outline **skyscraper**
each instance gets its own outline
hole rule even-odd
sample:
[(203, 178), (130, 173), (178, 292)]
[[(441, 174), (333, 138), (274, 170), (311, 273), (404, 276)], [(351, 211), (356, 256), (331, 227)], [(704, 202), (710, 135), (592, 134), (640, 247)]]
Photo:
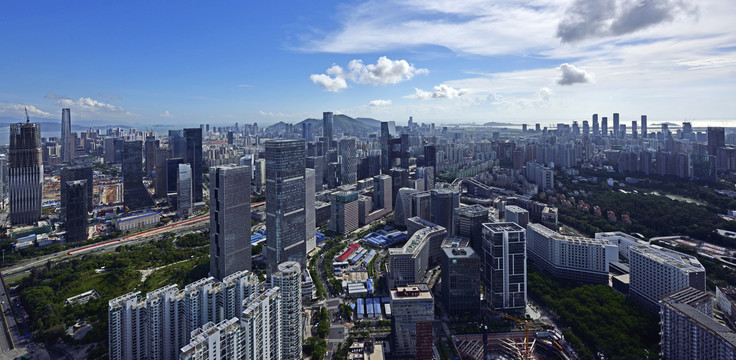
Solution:
[(332, 142), (334, 134), (334, 128), (333, 130), (334, 123), (333, 112), (323, 112), (323, 135), (327, 140), (327, 145), (328, 149), (332, 149)]
[(342, 185), (346, 185), (355, 184), (357, 181), (357, 165), (356, 142), (356, 138), (344, 138), (339, 141), (339, 152), (341, 156), (341, 163)]
[(448, 234), (454, 234), (454, 209), (458, 208), (460, 203), (460, 194), (457, 190), (444, 188), (431, 190), (431, 222), (445, 228)]
[(154, 175), (155, 195), (158, 198), (166, 198), (167, 194), (167, 161), (172, 155), (170, 148), (160, 148), (156, 150), (155, 159), (156, 164), (155, 169)]
[(64, 211), (64, 225), (66, 232), (66, 242), (81, 242), (88, 239), (88, 215), (87, 188), (86, 184), (87, 180), (76, 180), (61, 183), (61, 187), (64, 188), (65, 195), (62, 199), (62, 207)]
[(218, 279), (222, 279), (238, 271), (251, 270), (250, 215), (250, 168), (246, 166), (227, 165), (210, 168), (210, 275)]
[(142, 153), (143, 149), (141, 141), (125, 141), (123, 149), (123, 159), (122, 168), (123, 178), (124, 204), (127, 209), (132, 210), (154, 206), (153, 200), (143, 184), (143, 172)]
[(476, 204), (469, 206), (463, 206), (455, 209), (454, 222), (454, 234), (469, 239), (469, 244), (476, 253), (480, 254), (482, 249), (483, 235), (483, 223), (488, 222), (488, 210), (484, 207), (478, 204)]
[(302, 326), (302, 319), (301, 276), (301, 267), (298, 262), (289, 261), (278, 264), (271, 277), (271, 286), (280, 288), (282, 297), (281, 308), (281, 359), (288, 360), (298, 360), (302, 358), (302, 340), (301, 336)]
[(33, 225), (41, 218), (41, 210), (43, 179), (43, 167), (40, 136), (40, 124), (26, 122), (28, 123), (18, 123), (10, 125), (10, 141), (8, 165), (9, 179), (10, 220), (12, 225), (22, 224)]
[(641, 126), (642, 136), (643, 138), (647, 138), (648, 136), (647, 115), (641, 115)]
[(593, 136), (600, 136), (600, 131), (599, 127), (598, 114), (593, 114), (592, 117), (592, 126)]
[(71, 127), (71, 117), (69, 108), (63, 108), (62, 111), (61, 136), (60, 140), (61, 142), (61, 162), (71, 164), (73, 161), (74, 155), (76, 148), (73, 142), (72, 132)]
[(145, 145), (145, 167), (147, 176), (153, 176), (154, 171), (156, 167), (156, 151), (159, 147), (159, 140), (152, 136), (146, 136)]
[(451, 314), (477, 314), (480, 309), (480, 278), (478, 270), (480, 266), (480, 258), (471, 247), (467, 246), (467, 239), (454, 246), (450, 240), (457, 237), (448, 237), (448, 240), (442, 244), (441, 252), (442, 301), (446, 310)]
[(265, 142), (266, 174), (266, 223), (267, 239), (264, 254), (267, 261), (269, 273), (273, 273), (276, 269), (277, 265), (286, 261), (297, 261), (301, 264), (305, 264), (306, 258), (306, 250), (305, 175), (305, 144), (303, 139), (293, 139), (291, 140), (271, 140)]
[(620, 136), (620, 132), (619, 113), (613, 113), (613, 126), (614, 138), (619, 138)]
[(186, 148), (184, 162), (190, 164), (192, 168), (193, 182), (193, 196), (194, 202), (199, 202), (203, 201), (202, 173), (203, 173), (202, 142), (202, 128), (184, 128), (184, 136), (186, 140)]
[(602, 117), (601, 122), (601, 134), (603, 137), (607, 137), (609, 136), (608, 129), (608, 121), (607, 117)]
[(484, 223), (484, 233), (483, 246), (481, 254), (482, 262), (482, 279), (486, 305), (494, 310), (506, 312), (521, 312), (525, 311), (527, 295), (526, 242), (525, 229), (514, 223), (506, 222), (502, 223)]
[(717, 149), (725, 146), (725, 132), (724, 127), (707, 127), (707, 139), (708, 141), (707, 145), (708, 151), (708, 155), (717, 156)]
[(388, 175), (378, 175), (374, 176), (373, 199), (374, 209), (387, 209), (391, 210), (393, 208), (392, 193), (392, 178)]
[(632, 136), (634, 139), (638, 139), (638, 134), (637, 121), (632, 121)]
[(434, 319), (434, 300), (427, 283), (405, 285), (390, 290), (390, 301), (392, 312), (392, 351), (393, 355), (413, 358), (419, 360), (429, 360), (433, 358), (432, 351), (433, 332), (432, 323)]
[(315, 173), (314, 169), (306, 168), (305, 171), (305, 208), (306, 242), (307, 240), (306, 248), (307, 254), (316, 247), (316, 212), (315, 203), (316, 199), (315, 190)]
[(177, 174), (177, 214), (180, 219), (185, 219), (192, 215), (193, 207), (193, 197), (192, 190), (193, 186), (192, 179), (192, 170), (190, 164), (179, 164)]
[[(86, 194), (88, 212), (93, 209), (93, 167), (90, 165), (76, 165), (72, 166), (66, 166), (60, 170), (60, 185), (70, 181), (81, 180), (86, 180), (85, 184), (87, 195)], [(66, 189), (62, 186), (60, 186), (60, 198), (63, 199), (66, 197), (65, 193)], [(62, 206), (62, 213), (63, 211), (63, 204)]]

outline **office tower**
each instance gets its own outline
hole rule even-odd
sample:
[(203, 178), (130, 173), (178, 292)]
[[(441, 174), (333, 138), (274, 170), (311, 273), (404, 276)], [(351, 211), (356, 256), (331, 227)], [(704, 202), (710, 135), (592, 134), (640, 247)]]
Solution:
[(123, 161), (122, 165), (124, 198), (124, 204), (127, 210), (134, 210), (154, 206), (153, 200), (143, 184), (142, 153), (143, 147), (141, 141), (125, 141), (123, 149)]
[(582, 136), (585, 137), (589, 137), (590, 135), (590, 129), (589, 124), (587, 120), (586, 120), (582, 122)]
[(81, 242), (87, 240), (88, 236), (88, 206), (87, 180), (77, 180), (75, 181), (69, 181), (61, 183), (65, 195), (62, 199), (62, 207), (64, 214), (64, 227), (66, 231), (66, 236), (65, 238), (67, 242)]
[(580, 127), (577, 121), (573, 121), (572, 128), (572, 132), (575, 137), (579, 137), (581, 135), (580, 131)]
[(185, 158), (186, 154), (186, 140), (183, 130), (169, 130), (168, 135), (169, 148), (171, 149), (172, 153), (172, 157), (177, 158)]
[(306, 251), (309, 253), (316, 248), (316, 211), (315, 204), (316, 200), (315, 185), (315, 173), (314, 169), (306, 168), (305, 171), (305, 227), (306, 241)]
[(482, 261), (482, 279), (486, 306), (498, 311), (509, 312), (524, 312), (526, 305), (527, 281), (526, 258), (526, 230), (515, 223), (505, 222), (501, 223), (484, 223), (484, 231), (483, 246), (481, 255)]
[(146, 137), (144, 145), (145, 147), (145, 168), (146, 176), (153, 176), (156, 165), (156, 151), (159, 147), (159, 141), (152, 134)]
[(209, 322), (192, 332), (190, 342), (181, 349), (178, 360), (239, 360), (245, 356), (244, 350), (241, 345), (243, 340), (242, 333), (238, 318), (231, 318), (233, 319), (224, 320), (217, 324)]
[(527, 131), (527, 129), (528, 125), (526, 124), (522, 124), (522, 133), (526, 133)]
[(328, 149), (332, 149), (332, 141), (334, 137), (334, 120), (332, 112), (323, 112), (323, 135), (326, 139), (326, 144)]
[(104, 164), (122, 163), (122, 159), (124, 140), (117, 138), (106, 138), (104, 141)]
[(192, 171), (190, 164), (179, 164), (177, 172), (177, 216), (181, 219), (185, 219), (192, 215), (193, 209), (193, 195), (192, 190), (193, 186)]
[(526, 162), (526, 177), (529, 182), (532, 182), (537, 184), (540, 191), (544, 191), (554, 189), (554, 170), (547, 167), (541, 164), (536, 163), (532, 162)]
[(529, 222), (529, 212), (521, 207), (514, 205), (506, 205), (505, 208), (505, 222), (512, 222), (517, 224), (523, 228), (525, 228)]
[(618, 260), (618, 245), (609, 241), (604, 237), (588, 238), (583, 237), (562, 235), (540, 224), (531, 223), (527, 224), (527, 246), (529, 259), (536, 265), (556, 277), (582, 282), (609, 284), (609, 263)]
[(663, 298), (660, 302), (660, 320), (661, 348), (660, 357), (664, 359), (736, 359), (736, 332), (715, 320), (713, 316), (713, 303), (712, 296), (701, 290), (690, 288), (686, 288)]
[[(463, 238), (448, 237), (441, 247), (442, 254), (441, 261), (441, 277), (442, 301), (445, 309), (450, 315), (471, 314), (477, 314), (481, 308), (480, 303), (480, 274), (478, 270), (480, 266), (480, 257), (468, 244), (468, 240)], [(455, 244), (454, 239), (464, 239)]]
[[(418, 217), (427, 221), (432, 221), (431, 213), (432, 209), (431, 204), (432, 198), (430, 193), (425, 191), (420, 191), (411, 195), (411, 211), (407, 215), (407, 217)], [(407, 221), (407, 226), (409, 225)]]
[(473, 248), (476, 253), (480, 253), (482, 248), (483, 230), (483, 223), (488, 222), (488, 210), (482, 206), (477, 204), (469, 206), (462, 206), (455, 209), (454, 222), (455, 222), (454, 227), (455, 235), (469, 239), (469, 246)]
[(637, 121), (632, 121), (632, 136), (634, 139), (638, 139), (638, 132), (637, 125)]
[(386, 175), (377, 175), (373, 177), (374, 181), (373, 192), (373, 204), (375, 209), (393, 209), (392, 194), (392, 180), (390, 176)]
[(413, 212), (411, 207), (412, 205), (412, 194), (419, 192), (419, 191), (414, 189), (408, 188), (402, 188), (398, 190), (397, 195), (395, 200), (394, 213), (394, 224), (399, 227), (406, 228), (406, 219), (413, 216), (412, 214)]
[(626, 126), (625, 124), (621, 124), (620, 126), (619, 124), (618, 138), (623, 139), (627, 138), (626, 137)]
[(275, 271), (278, 264), (287, 261), (297, 261), (301, 264), (305, 264), (306, 258), (306, 241), (305, 182), (305, 144), (303, 139), (294, 140), (271, 140), (265, 142), (266, 172), (266, 219), (267, 239), (264, 254), (267, 261), (269, 273)]
[(609, 136), (608, 129), (608, 121), (607, 117), (602, 117), (601, 122), (601, 134), (603, 137), (607, 137)]
[(202, 140), (202, 129), (192, 128), (184, 128), (184, 135), (186, 142), (186, 146), (184, 162), (189, 164), (192, 168), (193, 182), (193, 198), (194, 202), (199, 202), (203, 201), (202, 173), (203, 173)]
[(404, 357), (410, 357), (420, 360), (433, 360), (432, 344), (433, 340), (434, 300), (427, 284), (412, 284), (390, 289), (390, 301), (392, 312), (392, 355)]
[(166, 182), (167, 194), (176, 194), (177, 192), (178, 171), (179, 165), (184, 163), (184, 160), (181, 158), (171, 158), (166, 160)]
[(166, 198), (168, 192), (167, 187), (167, 161), (172, 155), (170, 148), (158, 148), (155, 153), (155, 161), (156, 163), (154, 177), (155, 197), (160, 198)]
[(388, 174), (390, 169), (393, 167), (394, 153), (394, 138), (396, 134), (395, 122), (390, 121), (388, 122), (381, 122), (380, 145), (381, 143), (381, 169), (383, 174)]
[(262, 360), (280, 359), (282, 349), (282, 345), (279, 338), (282, 332), (281, 329), (281, 290), (277, 287), (273, 287), (265, 291), (258, 296), (250, 298), (244, 302), (243, 310), (240, 318), (244, 341), (243, 345), (245, 352), (245, 360)]
[(541, 128), (540, 124), (536, 123), (538, 124), (535, 124), (535, 132), (541, 132), (541, 131), (540, 127)]
[[(428, 256), (429, 265), (439, 264), (441, 259), (441, 252), (440, 248), (443, 240), (446, 238), (448, 233), (445, 228), (429, 221), (416, 216), (407, 219), (407, 235), (414, 237), (415, 235), (427, 238)], [(422, 279), (420, 278), (413, 281), (419, 281)]]
[(618, 113), (614, 113), (613, 116), (613, 126), (614, 138), (619, 138), (620, 136), (620, 130), (619, 115)]
[(705, 284), (706, 276), (705, 269), (695, 257), (672, 250), (641, 245), (630, 248), (630, 297), (652, 311), (658, 311), (658, 301), (664, 296), (687, 287), (692, 287), (705, 292)]
[(358, 228), (358, 193), (354, 191), (340, 191), (331, 194), (331, 219), (329, 225), (329, 230), (333, 231), (339, 234), (348, 234)]
[(250, 215), (250, 168), (246, 166), (225, 165), (210, 168), (210, 275), (219, 280), (239, 271), (251, 270)]
[(435, 185), (434, 168), (432, 167), (418, 167), (415, 171), (417, 181), (421, 179), (424, 185), (424, 190), (430, 190), (434, 189)]
[(446, 230), (442, 227), (430, 223), (426, 226), (427, 222), (423, 223), (420, 218), (414, 216), (413, 221), (417, 228), (402, 248), (389, 248), (389, 287), (393, 288), (421, 281), (424, 277), (429, 264), (432, 250), (431, 247), (433, 242), (437, 244), (435, 254), (437, 263), (439, 259), (439, 246), (447, 234)]
[(12, 225), (33, 225), (41, 218), (41, 210), (43, 179), (43, 165), (41, 152), (40, 125), (35, 123), (25, 122), (10, 125), (10, 140), (8, 158), (8, 180), (10, 212), (10, 221)]
[(454, 210), (460, 206), (460, 193), (457, 189), (444, 188), (434, 189), (430, 191), (431, 197), (431, 222), (445, 228), (449, 234), (454, 233), (454, 218), (453, 220)]
[(62, 108), (61, 135), (60, 139), (61, 145), (61, 161), (64, 163), (71, 164), (73, 161), (76, 148), (72, 134), (70, 108)]
[[(254, 169), (253, 173), (254, 179), (254, 184), (256, 188), (256, 191), (260, 193), (264, 190), (266, 182), (266, 164), (265, 159), (254, 159)], [(321, 179), (320, 182), (321, 185)]]
[(228, 131), (227, 134), (227, 141), (228, 145), (233, 145), (234, 143), (234, 133), (232, 131)]
[(717, 149), (725, 146), (725, 132), (724, 127), (707, 127), (707, 147), (708, 155), (717, 156)]
[(357, 164), (356, 143), (356, 139), (351, 137), (342, 139), (339, 142), (339, 150), (341, 158), (341, 170), (342, 178), (341, 185), (349, 185), (357, 183)]
[(648, 132), (647, 115), (641, 115), (641, 125), (642, 137), (644, 138), (648, 138)]
[(4, 209), (5, 205), (5, 199), (7, 192), (7, 188), (8, 160), (6, 154), (0, 154), (0, 209)]
[(671, 136), (671, 134), (669, 130), (668, 123), (662, 123), (661, 126), (661, 131), (665, 140), (670, 138)]
[[(76, 165), (72, 166), (66, 166), (61, 169), (60, 174), (60, 185), (70, 181), (81, 180), (86, 180), (85, 184), (86, 188), (87, 210), (92, 212), (93, 206), (93, 167), (90, 165)], [(62, 186), (60, 186), (60, 198), (63, 199), (66, 197), (65, 193), (66, 189)]]
[(691, 136), (693, 132), (692, 127), (692, 123), (690, 122), (683, 122), (682, 125), (681, 139), (690, 139)]
[(592, 123), (593, 135), (596, 136), (600, 136), (599, 123), (598, 118), (598, 114), (593, 114), (592, 117)]
[(281, 359), (292, 360), (299, 360), (302, 356), (302, 340), (301, 336), (302, 328), (302, 316), (301, 277), (301, 267), (298, 262), (289, 261), (278, 264), (271, 277), (271, 288), (279, 287), (281, 294), (281, 333), (280, 337), (281, 347)]

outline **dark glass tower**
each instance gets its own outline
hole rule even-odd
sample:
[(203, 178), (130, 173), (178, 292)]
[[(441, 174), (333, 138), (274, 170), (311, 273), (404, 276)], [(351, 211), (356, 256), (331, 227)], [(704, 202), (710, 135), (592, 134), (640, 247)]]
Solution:
[(265, 142), (266, 174), (266, 218), (267, 240), (264, 252), (267, 262), (269, 274), (273, 273), (279, 264), (286, 261), (297, 261), (305, 266), (306, 258), (306, 249), (305, 174), (305, 143), (303, 139), (297, 140), (273, 140)]
[(202, 173), (203, 173), (202, 142), (202, 128), (189, 128), (184, 130), (184, 136), (186, 140), (186, 151), (184, 159), (184, 162), (190, 164), (192, 168), (193, 182), (193, 198), (195, 202), (199, 202), (203, 201)]
[(81, 242), (87, 240), (88, 236), (88, 198), (87, 180), (74, 180), (76, 181), (61, 182), (64, 195), (61, 200), (65, 218), (64, 224), (66, 231), (66, 242)]
[(127, 210), (134, 210), (148, 207), (152, 207), (154, 203), (150, 195), (143, 184), (143, 146), (141, 141), (125, 141), (123, 148), (123, 159), (122, 168), (123, 176), (124, 204)]
[(40, 124), (28, 123), (10, 124), (10, 142), (8, 163), (9, 181), (10, 220), (12, 225), (21, 224), (33, 225), (41, 218), (41, 210), (43, 179), (43, 167), (40, 136)]
[(61, 161), (70, 165), (73, 161), (74, 153), (76, 149), (73, 140), (71, 128), (71, 117), (69, 108), (63, 108), (62, 111), (61, 134)]
[[(93, 209), (93, 167), (88, 165), (78, 165), (74, 166), (69, 166), (62, 168), (60, 176), (60, 184), (64, 184), (71, 181), (82, 180), (86, 180), (85, 186), (87, 193), (87, 209), (89, 210)], [(60, 186), (61, 199), (64, 199), (66, 190), (64, 186)]]
[(251, 260), (250, 225), (250, 167), (230, 165), (210, 168), (210, 275), (220, 280), (227, 276), (239, 271), (252, 269)]

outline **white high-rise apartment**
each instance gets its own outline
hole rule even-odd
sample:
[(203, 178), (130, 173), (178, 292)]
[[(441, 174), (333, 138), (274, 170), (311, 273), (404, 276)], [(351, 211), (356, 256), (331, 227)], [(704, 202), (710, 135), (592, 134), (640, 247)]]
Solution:
[(281, 359), (286, 360), (299, 360), (302, 356), (302, 308), (301, 285), (301, 267), (298, 262), (288, 261), (278, 265), (275, 272), (271, 275), (271, 287), (277, 287), (280, 289), (282, 298), (281, 309), (281, 330), (280, 334), (281, 350)]
[(242, 342), (242, 331), (237, 318), (228, 319), (216, 324), (210, 322), (192, 332), (191, 341), (181, 349), (179, 360), (241, 360), (244, 356)]
[(281, 358), (282, 351), (280, 339), (282, 322), (281, 317), (281, 292), (278, 287), (274, 287), (267, 290), (261, 294), (250, 298), (244, 304), (244, 309), (240, 318), (240, 322), (243, 334), (245, 360), (277, 360)]

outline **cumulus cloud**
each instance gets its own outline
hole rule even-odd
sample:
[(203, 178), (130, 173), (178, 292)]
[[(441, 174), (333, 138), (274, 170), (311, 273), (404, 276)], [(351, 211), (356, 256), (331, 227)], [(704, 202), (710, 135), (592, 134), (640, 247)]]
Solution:
[(161, 116), (159, 117), (167, 119), (171, 119), (173, 118), (173, 114), (170, 113), (169, 110), (167, 110), (163, 113), (159, 115)]
[(406, 97), (413, 98), (423, 100), (436, 98), (440, 98), (451, 99), (460, 97), (468, 93), (470, 91), (466, 89), (457, 89), (452, 87), (445, 84), (441, 84), (433, 87), (433, 91), (426, 91), (416, 88), (415, 90), (415, 94)]
[(563, 19), (558, 23), (556, 36), (564, 42), (574, 42), (590, 38), (627, 34), (659, 24), (673, 21), (680, 14), (692, 15), (697, 13), (697, 6), (691, 4), (686, 0), (575, 0), (566, 10)]
[(42, 110), (33, 105), (21, 104), (0, 104), (0, 114), (11, 117), (17, 117), (20, 121), (25, 119), (25, 112), (27, 108), (28, 113), (31, 118), (37, 117), (42, 118), (49, 118), (54, 116), (50, 113)]
[(377, 99), (369, 102), (369, 105), (373, 107), (378, 107), (390, 105), (392, 104), (392, 101), (390, 100)]
[(557, 84), (562, 85), (571, 85), (579, 83), (587, 83), (592, 82), (593, 76), (586, 71), (568, 63), (564, 63), (556, 69), (561, 73), (561, 77), (557, 80)]
[(376, 64), (364, 64), (362, 59), (355, 59), (350, 61), (347, 67), (347, 71), (338, 65), (333, 65), (327, 69), (326, 74), (313, 74), (309, 77), (314, 83), (331, 92), (338, 92), (348, 87), (347, 82), (350, 81), (357, 84), (362, 84), (381, 85), (394, 84), (411, 79), (416, 75), (425, 74), (429, 73), (427, 69), (417, 68), (405, 60), (392, 60), (383, 55), (378, 60)]
[(102, 113), (113, 114), (130, 114), (128, 111), (121, 107), (106, 103), (87, 97), (80, 97), (79, 99), (75, 100), (67, 98), (59, 98), (56, 103), (58, 105), (65, 108), (71, 108), (77, 111), (98, 114)]

